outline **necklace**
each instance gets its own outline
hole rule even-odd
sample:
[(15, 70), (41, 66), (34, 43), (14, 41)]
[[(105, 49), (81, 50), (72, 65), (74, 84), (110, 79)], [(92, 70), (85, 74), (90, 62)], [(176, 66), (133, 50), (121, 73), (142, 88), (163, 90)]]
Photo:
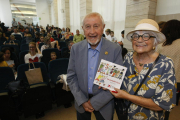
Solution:
[(139, 66), (143, 66), (145, 64), (139, 63)]

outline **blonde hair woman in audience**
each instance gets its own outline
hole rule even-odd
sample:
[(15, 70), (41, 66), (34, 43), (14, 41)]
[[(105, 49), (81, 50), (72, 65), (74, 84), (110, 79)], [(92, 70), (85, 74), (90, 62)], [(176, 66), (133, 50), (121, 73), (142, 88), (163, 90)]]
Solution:
[(111, 34), (110, 36), (111, 30), (110, 29), (106, 29), (105, 31), (106, 35), (106, 39), (110, 41), (112, 41), (112, 39)]
[(25, 55), (24, 59), (25, 61), (25, 63), (40, 62), (41, 60), (42, 55), (40, 49), (39, 51), (38, 43), (32, 42), (30, 42), (29, 45), (29, 53)]

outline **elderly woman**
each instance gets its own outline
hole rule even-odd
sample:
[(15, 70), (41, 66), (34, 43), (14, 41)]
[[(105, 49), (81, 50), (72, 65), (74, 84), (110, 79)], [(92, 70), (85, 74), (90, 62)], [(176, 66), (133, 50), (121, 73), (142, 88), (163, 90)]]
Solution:
[[(122, 90), (115, 88), (116, 92), (110, 92), (117, 98), (123, 99), (127, 100), (126, 105), (130, 103), (130, 107), (128, 109), (128, 119), (139, 119), (137, 120), (147, 119), (151, 120), (160, 119), (160, 120), (164, 119), (164, 110), (169, 111), (175, 106), (176, 102), (176, 82), (174, 70), (173, 61), (169, 58), (156, 52), (155, 51), (156, 45), (165, 41), (165, 36), (159, 30), (158, 24), (154, 20), (148, 19), (142, 19), (137, 25), (134, 30), (127, 34), (127, 39), (132, 42), (132, 46), (134, 51), (127, 54), (124, 59), (124, 65), (128, 68), (121, 88)], [(146, 78), (136, 95), (134, 94), (141, 82), (157, 58), (159, 58), (158, 60)]]

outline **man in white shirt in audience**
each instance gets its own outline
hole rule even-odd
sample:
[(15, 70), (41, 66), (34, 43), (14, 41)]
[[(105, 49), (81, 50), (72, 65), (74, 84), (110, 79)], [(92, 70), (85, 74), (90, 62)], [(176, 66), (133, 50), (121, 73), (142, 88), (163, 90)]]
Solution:
[(22, 34), (17, 31), (17, 28), (14, 28), (14, 33), (13, 31), (12, 35), (21, 35), (22, 38)]

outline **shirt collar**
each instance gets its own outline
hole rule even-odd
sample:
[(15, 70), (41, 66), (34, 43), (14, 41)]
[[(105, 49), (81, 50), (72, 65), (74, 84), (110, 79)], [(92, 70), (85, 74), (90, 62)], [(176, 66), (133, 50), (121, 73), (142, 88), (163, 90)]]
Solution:
[[(102, 37), (98, 45), (95, 49), (96, 50), (100, 52), (101, 47), (102, 43)], [(92, 49), (89, 43), (88, 44), (88, 49)]]

